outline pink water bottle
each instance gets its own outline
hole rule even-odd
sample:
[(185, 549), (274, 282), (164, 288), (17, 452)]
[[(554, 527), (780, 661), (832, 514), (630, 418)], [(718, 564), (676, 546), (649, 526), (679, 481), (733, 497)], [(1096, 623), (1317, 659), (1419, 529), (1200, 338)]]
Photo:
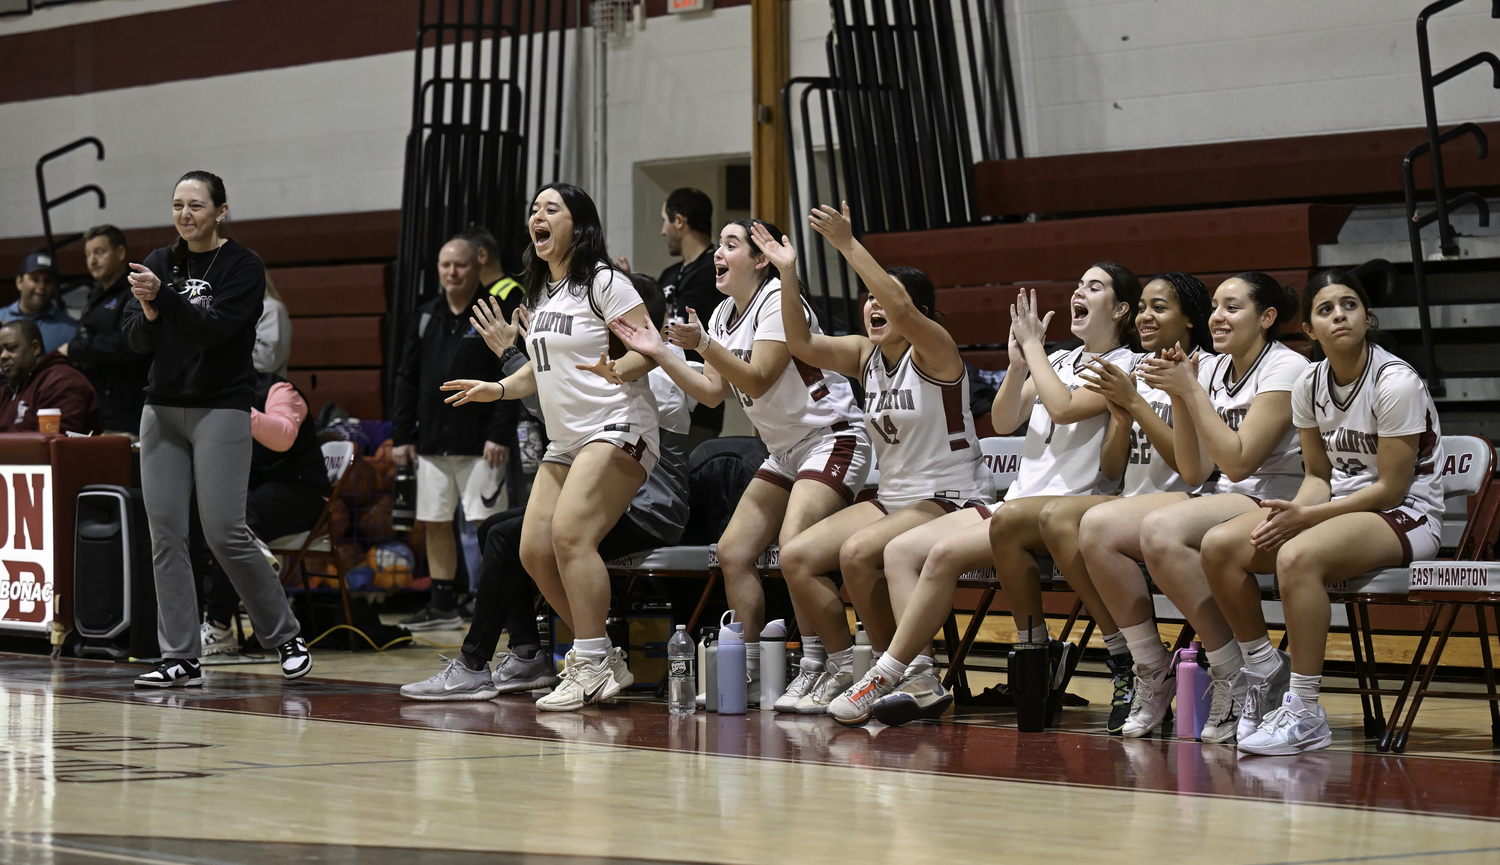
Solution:
[(1199, 642), (1194, 640), (1189, 647), (1178, 651), (1176, 660), (1176, 736), (1180, 739), (1198, 739), (1208, 718), (1211, 704), (1210, 695), (1210, 676), (1208, 670), (1198, 662), (1203, 650)]

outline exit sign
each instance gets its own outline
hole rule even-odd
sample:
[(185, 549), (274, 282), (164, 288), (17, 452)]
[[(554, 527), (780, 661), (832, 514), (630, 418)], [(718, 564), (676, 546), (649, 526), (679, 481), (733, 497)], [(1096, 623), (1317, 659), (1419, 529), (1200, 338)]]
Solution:
[(710, 11), (713, 7), (712, 0), (668, 0), (668, 12), (673, 14), (706, 11)]

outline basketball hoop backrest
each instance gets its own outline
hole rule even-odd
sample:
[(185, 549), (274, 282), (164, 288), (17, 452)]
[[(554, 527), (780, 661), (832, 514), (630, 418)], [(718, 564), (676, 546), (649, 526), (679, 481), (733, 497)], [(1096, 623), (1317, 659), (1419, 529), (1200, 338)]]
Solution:
[(356, 447), (354, 443), (347, 441), (330, 441), (322, 444), (321, 448), (330, 484), (336, 485), (351, 464), (355, 455)]
[(1474, 436), (1443, 436), (1442, 441), (1444, 456), (1441, 468), (1444, 499), (1462, 496), (1471, 496), (1480, 493), (1493, 472), (1494, 449), (1487, 440)]
[(994, 481), (997, 498), (1002, 496), (1017, 477), (1025, 442), (1025, 436), (1010, 436), (1008, 437), (987, 437), (979, 440), (986, 470), (990, 473)]

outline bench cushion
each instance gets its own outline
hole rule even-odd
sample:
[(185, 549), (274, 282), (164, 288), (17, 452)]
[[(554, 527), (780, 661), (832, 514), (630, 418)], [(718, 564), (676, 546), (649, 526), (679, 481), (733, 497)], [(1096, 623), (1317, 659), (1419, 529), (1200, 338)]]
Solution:
[(708, 546), (672, 546), (643, 551), (608, 561), (605, 566), (613, 570), (670, 571), (698, 571), (706, 575), (711, 565), (712, 548)]
[(1396, 567), (1374, 570), (1345, 581), (1328, 585), (1327, 588), (1331, 596), (1381, 594), (1403, 596), (1408, 595), (1412, 584), (1412, 569)]

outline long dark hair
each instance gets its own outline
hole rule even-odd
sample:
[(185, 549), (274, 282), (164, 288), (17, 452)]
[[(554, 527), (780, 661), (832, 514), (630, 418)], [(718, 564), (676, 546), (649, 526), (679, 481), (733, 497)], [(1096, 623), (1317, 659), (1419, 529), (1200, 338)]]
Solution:
[(1139, 339), (1135, 332), (1134, 313), (1141, 299), (1142, 285), (1135, 273), (1125, 266), (1109, 260), (1092, 263), (1089, 269), (1098, 268), (1102, 270), (1110, 277), (1112, 290), (1117, 303), (1127, 303), (1129, 311), (1117, 325), (1117, 332), (1122, 344), (1139, 349)]
[[(172, 281), (172, 289), (180, 293), (183, 289), (188, 278), (188, 268), (187, 263), (189, 251), (187, 242), (179, 235), (168, 247), (173, 266)], [(186, 173), (177, 181), (177, 185), (190, 180), (202, 182), (208, 187), (211, 200), (216, 211), (228, 201), (223, 181), (216, 175), (206, 171), (194, 170)], [(216, 233), (223, 234), (221, 226), (216, 226)]]
[[(542, 191), (553, 190), (557, 192), (570, 213), (573, 223), (573, 233), (566, 251), (567, 279), (573, 284), (569, 290), (581, 295), (589, 290), (595, 275), (602, 269), (615, 269), (607, 251), (604, 232), (596, 205), (585, 191), (574, 185), (566, 183), (552, 183), (538, 189), (531, 199), (533, 204)], [(525, 290), (525, 303), (533, 309), (544, 295), (551, 277), (549, 264), (535, 255), (534, 244), (528, 244), (522, 256), (523, 275), (521, 280)], [(530, 215), (529, 208), (526, 217), (529, 223)]]

